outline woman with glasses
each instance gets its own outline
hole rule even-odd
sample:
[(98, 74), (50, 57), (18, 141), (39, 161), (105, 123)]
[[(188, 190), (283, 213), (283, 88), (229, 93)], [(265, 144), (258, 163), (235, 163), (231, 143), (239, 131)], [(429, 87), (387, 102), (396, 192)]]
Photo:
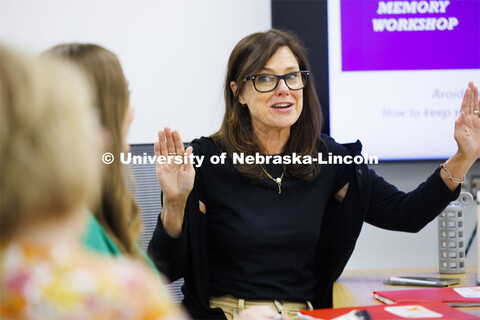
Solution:
[[(433, 219), (451, 201), (459, 195), (459, 180), (480, 155), (480, 119), (478, 115), (478, 89), (469, 83), (462, 106), (462, 116), (457, 120), (455, 137), (460, 150), (413, 192), (404, 194), (368, 169), (367, 164), (348, 161), (337, 164), (319, 160), (320, 154), (350, 159), (360, 155), (361, 143), (341, 145), (328, 136), (320, 134), (323, 118), (304, 49), (292, 34), (274, 29), (266, 32), (249, 35), (239, 42), (230, 55), (225, 85), (226, 112), (220, 130), (211, 136), (197, 139), (185, 151), (179, 133), (166, 128), (158, 132), (159, 140), (155, 145), (156, 156), (191, 155), (206, 156), (202, 166), (195, 169), (189, 159), (182, 164), (157, 164), (157, 176), (163, 192), (163, 209), (149, 247), (149, 252), (161, 270), (173, 280), (184, 277), (184, 304), (194, 318), (231, 319), (252, 305), (267, 305), (283, 316), (295, 318), (298, 310), (331, 307), (333, 282), (339, 277), (351, 254), (364, 221), (386, 229), (416, 232)], [(250, 155), (255, 161), (240, 161)], [(222, 158), (225, 154), (225, 161), (208, 161)]]

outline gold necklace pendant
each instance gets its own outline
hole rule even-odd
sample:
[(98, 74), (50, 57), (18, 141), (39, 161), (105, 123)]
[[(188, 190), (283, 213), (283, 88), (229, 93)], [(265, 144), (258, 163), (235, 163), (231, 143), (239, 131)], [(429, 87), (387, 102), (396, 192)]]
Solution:
[(262, 165), (261, 167), (262, 169), (268, 177), (276, 183), (277, 183), (279, 190), (279, 194), (281, 194), (281, 185), (282, 181), (285, 171), (284, 169), (280, 177), (276, 178), (273, 178), (266, 170)]

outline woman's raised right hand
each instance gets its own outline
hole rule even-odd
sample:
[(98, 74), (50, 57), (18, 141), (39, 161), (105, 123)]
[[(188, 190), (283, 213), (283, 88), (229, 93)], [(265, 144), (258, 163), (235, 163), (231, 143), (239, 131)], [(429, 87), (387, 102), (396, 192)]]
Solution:
[[(163, 196), (162, 221), (165, 229), (171, 236), (177, 236), (181, 231), (181, 226), (183, 222), (184, 211), (187, 199), (194, 185), (195, 171), (190, 156), (194, 148), (189, 147), (185, 150), (180, 134), (176, 131), (173, 131), (167, 127), (163, 130), (158, 131), (158, 140), (154, 146), (154, 151), (157, 158), (156, 167), (156, 173), (158, 181), (163, 192)], [(161, 155), (167, 160), (170, 155), (170, 161), (157, 161)], [(180, 164), (176, 160), (183, 158)], [(172, 157), (177, 156), (177, 158)]]

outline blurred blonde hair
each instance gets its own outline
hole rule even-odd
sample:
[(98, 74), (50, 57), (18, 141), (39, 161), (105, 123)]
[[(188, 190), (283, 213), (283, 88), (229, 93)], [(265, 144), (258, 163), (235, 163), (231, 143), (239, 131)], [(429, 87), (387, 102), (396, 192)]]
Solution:
[(95, 120), (87, 78), (75, 67), (66, 63), (51, 59), (29, 58), (7, 48), (0, 46), (0, 211), (1, 223), (0, 242), (3, 246), (16, 234), (23, 224), (61, 218), (96, 197), (99, 191), (100, 172), (100, 142), (93, 136), (99, 133), (99, 126)]
[[(102, 123), (109, 133), (112, 140), (106, 151), (113, 153), (115, 160), (119, 158), (125, 144), (123, 133), (124, 120), (129, 106), (129, 99), (128, 84), (116, 55), (103, 47), (93, 44), (70, 43), (57, 45), (49, 50), (44, 54), (65, 57), (85, 70), (92, 82), (95, 95), (95, 104), (98, 108)], [(96, 217), (101, 224), (121, 251), (139, 257), (140, 255), (136, 242), (142, 226), (139, 212), (139, 208), (125, 182), (124, 166), (117, 160), (105, 168), (102, 190), (101, 203), (100, 207), (94, 212)]]

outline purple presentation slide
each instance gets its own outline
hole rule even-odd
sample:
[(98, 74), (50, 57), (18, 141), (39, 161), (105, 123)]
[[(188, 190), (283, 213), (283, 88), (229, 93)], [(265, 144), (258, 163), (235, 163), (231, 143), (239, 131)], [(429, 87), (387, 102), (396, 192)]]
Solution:
[(480, 0), (422, 1), (411, 1), (341, 0), (341, 31), (342, 53), (342, 71), (408, 70), (457, 69), (475, 69), (480, 68)]

